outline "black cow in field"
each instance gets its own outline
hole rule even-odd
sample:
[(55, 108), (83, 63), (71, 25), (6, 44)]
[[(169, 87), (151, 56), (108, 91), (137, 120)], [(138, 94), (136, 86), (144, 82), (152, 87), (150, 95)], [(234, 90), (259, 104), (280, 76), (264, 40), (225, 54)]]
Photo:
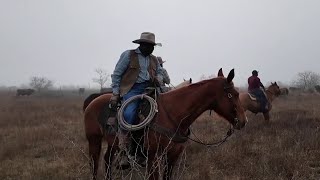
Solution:
[(36, 91), (33, 89), (17, 89), (16, 97), (17, 96), (24, 96), (24, 95), (28, 96), (34, 93)]
[(316, 91), (320, 93), (320, 85), (317, 85), (314, 87)]
[(80, 94), (78, 95), (83, 95), (85, 91), (85, 88), (79, 88), (78, 93)]

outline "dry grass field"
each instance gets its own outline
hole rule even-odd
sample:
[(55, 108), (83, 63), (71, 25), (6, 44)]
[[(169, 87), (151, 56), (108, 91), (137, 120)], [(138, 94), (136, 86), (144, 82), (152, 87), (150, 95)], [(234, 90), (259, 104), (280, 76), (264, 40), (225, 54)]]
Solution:
[[(207, 147), (190, 141), (184, 156), (179, 175), (175, 175), (175, 179), (212, 179), (232, 180), (253, 179), (265, 180), (284, 179), (320, 179), (320, 95), (307, 94), (299, 96), (280, 97), (274, 101), (270, 124), (266, 124), (261, 114), (255, 115), (248, 113), (249, 123), (243, 130), (237, 132), (225, 143), (218, 147)], [(1, 143), (0, 150), (0, 180), (19, 179), (27, 180), (36, 179), (90, 179), (89, 161), (87, 155), (87, 144), (84, 133), (82, 106), (83, 97), (78, 96), (68, 97), (16, 97), (3, 91), (0, 96), (0, 139)], [(193, 124), (192, 129), (199, 138), (207, 142), (217, 141), (223, 137), (228, 129), (228, 125), (213, 113), (211, 117), (207, 111)], [(99, 177), (103, 179), (102, 170)]]

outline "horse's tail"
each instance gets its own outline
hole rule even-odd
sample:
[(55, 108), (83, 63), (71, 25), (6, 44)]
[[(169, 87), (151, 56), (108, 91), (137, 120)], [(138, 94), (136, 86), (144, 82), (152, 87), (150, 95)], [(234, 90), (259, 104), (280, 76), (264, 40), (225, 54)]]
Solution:
[(84, 100), (83, 107), (83, 113), (87, 107), (93, 100), (102, 95), (106, 93), (95, 93), (90, 95)]
[[(85, 113), (84, 111), (84, 124), (86, 137), (88, 141), (89, 145), (89, 157), (92, 162), (90, 163), (93, 175), (93, 177), (96, 177), (99, 164), (99, 160), (102, 142), (103, 137), (104, 135), (100, 124), (98, 119), (101, 112), (106, 103), (110, 101), (111, 95), (111, 94), (96, 93), (89, 96), (84, 103), (84, 109), (86, 109)], [(89, 106), (87, 105), (92, 104)], [(114, 136), (111, 137), (114, 138)]]

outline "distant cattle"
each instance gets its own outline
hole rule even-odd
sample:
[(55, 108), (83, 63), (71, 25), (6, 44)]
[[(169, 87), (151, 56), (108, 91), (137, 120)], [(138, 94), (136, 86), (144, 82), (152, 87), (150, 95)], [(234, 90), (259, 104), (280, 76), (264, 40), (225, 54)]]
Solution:
[(300, 92), (304, 90), (302, 88), (294, 87), (289, 87), (290, 92), (291, 91), (297, 92), (301, 91)]
[(316, 91), (320, 93), (320, 85), (317, 85), (314, 87)]
[(112, 92), (112, 88), (111, 87), (109, 88), (102, 88), (100, 89), (100, 93), (111, 93)]
[(289, 92), (288, 88), (280, 88), (280, 92), (282, 92), (279, 94), (284, 95), (288, 95), (289, 93)]
[(24, 96), (24, 95), (28, 96), (34, 93), (36, 91), (33, 89), (17, 89), (16, 97), (17, 96)]
[(85, 88), (79, 88), (78, 92), (80, 96), (81, 95), (84, 94), (85, 90)]

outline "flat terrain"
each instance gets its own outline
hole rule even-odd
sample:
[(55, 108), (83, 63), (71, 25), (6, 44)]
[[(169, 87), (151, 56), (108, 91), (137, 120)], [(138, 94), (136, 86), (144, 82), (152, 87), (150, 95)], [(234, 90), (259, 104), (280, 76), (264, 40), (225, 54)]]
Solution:
[[(208, 148), (202, 145), (190, 142), (181, 159), (181, 163), (176, 168), (175, 179), (229, 179), (271, 179), (320, 179), (320, 94), (305, 94), (278, 98), (274, 101), (270, 123), (265, 123), (261, 114), (255, 115), (248, 112), (249, 124), (242, 130), (237, 132), (225, 143), (218, 147), (212, 147)], [(0, 179), (4, 180), (9, 179), (89, 179), (90, 173), (87, 145), (84, 132), (82, 106), (83, 96), (57, 97), (39, 97), (35, 96), (25, 97), (16, 97), (11, 93), (1, 92), (0, 97), (0, 162)], [(212, 142), (220, 140), (226, 133), (229, 125), (214, 114), (205, 113), (192, 125), (192, 129), (198, 138), (206, 142)], [(102, 179), (103, 174), (101, 169), (98, 176)]]

